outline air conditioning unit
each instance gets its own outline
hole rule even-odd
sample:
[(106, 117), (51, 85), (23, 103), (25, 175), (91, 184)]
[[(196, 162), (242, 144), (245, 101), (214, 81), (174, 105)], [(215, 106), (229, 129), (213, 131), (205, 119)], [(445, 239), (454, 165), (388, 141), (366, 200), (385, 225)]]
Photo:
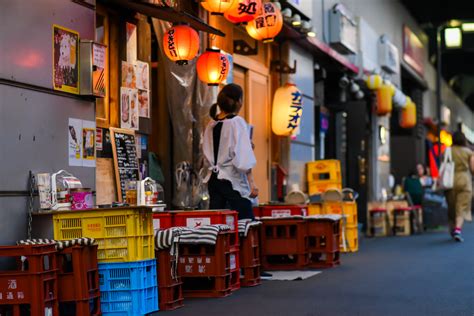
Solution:
[(356, 54), (358, 50), (358, 40), (357, 23), (350, 12), (341, 4), (337, 4), (329, 11), (330, 33), (330, 43), (333, 48), (342, 54)]
[(393, 44), (389, 41), (386, 35), (382, 35), (379, 40), (378, 47), (378, 55), (379, 63), (382, 69), (387, 72), (391, 74), (395, 74), (399, 73), (400, 65), (399, 55), (398, 48)]

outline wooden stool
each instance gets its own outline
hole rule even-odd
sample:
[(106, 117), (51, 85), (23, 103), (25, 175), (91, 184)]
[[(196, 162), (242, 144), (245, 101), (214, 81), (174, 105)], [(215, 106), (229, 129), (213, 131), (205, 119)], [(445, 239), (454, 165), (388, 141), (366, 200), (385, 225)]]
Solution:
[(403, 208), (396, 208), (394, 211), (394, 221), (393, 234), (396, 236), (408, 236), (412, 234), (412, 225), (413, 211), (412, 207), (405, 207)]
[(387, 210), (383, 208), (377, 208), (370, 210), (371, 230), (370, 232), (372, 236), (376, 237), (380, 237), (387, 236), (388, 231), (387, 226)]

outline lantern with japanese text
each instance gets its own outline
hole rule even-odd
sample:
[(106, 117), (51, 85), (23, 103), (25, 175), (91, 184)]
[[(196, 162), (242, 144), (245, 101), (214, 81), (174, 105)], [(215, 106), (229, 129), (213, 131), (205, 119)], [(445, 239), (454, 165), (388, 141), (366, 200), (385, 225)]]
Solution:
[(391, 112), (392, 110), (392, 99), (395, 93), (395, 89), (393, 85), (389, 84), (383, 84), (381, 87), (376, 90), (377, 104), (376, 111), (379, 116), (382, 116), (387, 114)]
[(374, 90), (380, 88), (383, 84), (383, 78), (379, 75), (371, 75), (367, 77), (366, 82), (368, 88), (372, 90)]
[(220, 50), (214, 49), (207, 49), (205, 53), (200, 56), (197, 61), (197, 70), (198, 76), (200, 80), (206, 83), (210, 86), (216, 86), (220, 83), (226, 79), (229, 69), (229, 61), (225, 54), (221, 53)]
[(163, 49), (167, 57), (171, 60), (175, 62), (180, 65), (185, 65), (196, 56), (199, 50), (199, 37), (198, 33), (194, 29), (187, 25), (176, 25), (169, 29), (165, 34), (163, 40)]
[(223, 15), (226, 11), (230, 9), (236, 0), (204, 0), (201, 4), (203, 7), (213, 15)]
[(400, 117), (400, 122), (399, 122), (401, 127), (406, 129), (415, 127), (416, 123), (416, 105), (408, 96), (407, 99), (407, 103), (405, 107), (401, 110)]
[(294, 84), (288, 83), (276, 90), (273, 101), (272, 116), (272, 130), (276, 135), (283, 136), (291, 136), (297, 131), (301, 120), (303, 108), (302, 101), (302, 94)]
[(253, 20), (257, 17), (257, 13), (261, 11), (262, 4), (261, 0), (236, 0), (230, 9), (224, 13), (225, 18), (229, 21), (236, 24), (241, 23), (245, 23), (249, 22)]
[(281, 12), (279, 8), (275, 4), (271, 3), (264, 3), (260, 12), (258, 13), (256, 18), (247, 24), (246, 29), (249, 35), (253, 38), (257, 40), (263, 40), (263, 43), (272, 42), (275, 37), (279, 34), (283, 26), (283, 20)]

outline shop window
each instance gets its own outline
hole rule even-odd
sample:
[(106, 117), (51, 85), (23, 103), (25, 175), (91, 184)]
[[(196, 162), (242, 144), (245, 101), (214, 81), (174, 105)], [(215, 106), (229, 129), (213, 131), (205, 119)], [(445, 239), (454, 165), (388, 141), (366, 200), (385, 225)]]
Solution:
[(96, 29), (95, 34), (96, 38), (96, 42), (103, 44), (107, 46), (106, 57), (105, 81), (106, 89), (106, 96), (103, 98), (96, 98), (96, 121), (98, 126), (106, 128), (110, 126), (109, 115), (109, 60), (109, 27), (108, 16), (105, 10), (101, 9), (98, 6), (96, 13)]

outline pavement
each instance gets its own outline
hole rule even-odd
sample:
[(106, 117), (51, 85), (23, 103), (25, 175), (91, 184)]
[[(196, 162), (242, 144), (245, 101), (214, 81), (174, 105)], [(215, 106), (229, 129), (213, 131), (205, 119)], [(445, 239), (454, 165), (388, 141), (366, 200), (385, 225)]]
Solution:
[(270, 316), (300, 315), (304, 316), (345, 315), (355, 316), (386, 315), (439, 315), (474, 316), (474, 223), (466, 225), (463, 233), (465, 237), (465, 243), (454, 243), (446, 232), (430, 232), (420, 235), (407, 237), (361, 238), (359, 253), (342, 255), (342, 266), (325, 270), (320, 274), (303, 281), (264, 281), (262, 285), (254, 288), (243, 288), (226, 298), (214, 299), (185, 299), (185, 307), (171, 312), (158, 313), (176, 316), (210, 316), (214, 315), (233, 316)]

